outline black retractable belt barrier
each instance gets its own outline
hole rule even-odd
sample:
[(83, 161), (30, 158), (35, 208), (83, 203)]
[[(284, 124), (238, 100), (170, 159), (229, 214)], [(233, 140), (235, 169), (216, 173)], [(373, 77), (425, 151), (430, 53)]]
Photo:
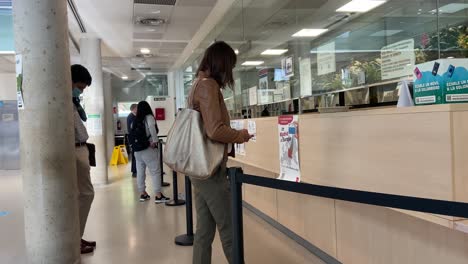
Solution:
[(185, 181), (186, 203), (186, 226), (187, 230), (186, 234), (180, 235), (175, 238), (175, 244), (182, 246), (192, 246), (193, 244), (194, 239), (193, 224), (192, 201), (192, 197), (191, 182), (188, 176), (185, 176)]
[(172, 184), (173, 188), (173, 200), (170, 201), (166, 203), (166, 206), (178, 206), (183, 205), (185, 204), (185, 200), (181, 199), (178, 198), (178, 175), (176, 171), (173, 171), (173, 180)]
[(170, 183), (164, 182), (164, 175), (165, 175), (163, 163), (163, 142), (161, 138), (158, 143), (159, 147), (158, 145), (160, 157), (160, 158), (161, 178), (161, 185), (162, 187), (166, 187), (170, 186)]
[(243, 174), (242, 168), (230, 168), (229, 172), (231, 183), (232, 206), (233, 234), (232, 264), (243, 264), (244, 258), (242, 218), (242, 184), (249, 184), (269, 188), (326, 198), (364, 204), (408, 210), (441, 215), (456, 217), (468, 218), (468, 203), (455, 202), (406, 196), (371, 192), (354, 190), (294, 182)]

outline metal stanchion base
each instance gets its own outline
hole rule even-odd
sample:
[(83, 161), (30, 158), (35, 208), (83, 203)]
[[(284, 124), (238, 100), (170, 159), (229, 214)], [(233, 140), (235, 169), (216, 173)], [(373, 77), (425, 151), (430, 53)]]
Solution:
[(181, 246), (193, 246), (194, 238), (193, 234), (192, 236), (185, 234), (183, 235), (177, 236), (175, 239), (175, 244)]
[(166, 182), (163, 182), (162, 185), (164, 187), (166, 187), (170, 186), (170, 183)]
[(176, 206), (185, 205), (185, 200), (177, 199), (179, 200), (172, 200), (164, 204), (167, 206)]

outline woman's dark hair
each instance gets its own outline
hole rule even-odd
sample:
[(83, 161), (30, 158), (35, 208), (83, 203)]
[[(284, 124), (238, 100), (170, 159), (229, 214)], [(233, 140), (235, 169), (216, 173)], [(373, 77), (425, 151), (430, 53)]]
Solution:
[(151, 115), (154, 116), (151, 108), (148, 102), (144, 101), (140, 101), (138, 104), (137, 109), (136, 121), (143, 121), (147, 115)]
[(80, 83), (78, 82), (84, 83), (88, 86), (90, 86), (92, 82), (92, 78), (89, 72), (84, 66), (77, 64), (71, 66), (71, 70), (72, 80), (73, 83)]
[(232, 71), (235, 66), (237, 61), (237, 57), (233, 49), (226, 43), (222, 41), (218, 41), (213, 44), (206, 50), (203, 58), (200, 64), (197, 73), (197, 77), (201, 71), (209, 73), (209, 76), (217, 82), (221, 88), (225, 88), (226, 86), (233, 87), (234, 83), (233, 75)]

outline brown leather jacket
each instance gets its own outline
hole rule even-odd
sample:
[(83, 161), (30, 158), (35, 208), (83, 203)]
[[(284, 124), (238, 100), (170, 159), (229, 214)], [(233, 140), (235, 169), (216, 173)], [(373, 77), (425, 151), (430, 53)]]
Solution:
[[(207, 135), (211, 140), (226, 144), (233, 143), (243, 143), (244, 141), (243, 137), (240, 131), (235, 130), (230, 127), (230, 117), (224, 101), (224, 99), (218, 84), (215, 80), (208, 77), (206, 73), (200, 72), (198, 77), (194, 82), (188, 101), (189, 107), (201, 113), (203, 122)], [(232, 148), (230, 155), (234, 153)], [(227, 146), (226, 148), (225, 154), (227, 154)]]

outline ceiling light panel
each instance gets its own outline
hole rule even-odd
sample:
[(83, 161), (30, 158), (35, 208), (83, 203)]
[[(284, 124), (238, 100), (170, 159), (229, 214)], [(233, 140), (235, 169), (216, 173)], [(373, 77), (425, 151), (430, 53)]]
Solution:
[(328, 29), (303, 29), (299, 31), (292, 35), (294, 37), (316, 37), (328, 31)]
[(281, 55), (289, 51), (287, 50), (289, 49), (269, 49), (265, 50), (265, 51), (260, 54), (262, 55)]
[(241, 64), (244, 66), (258, 66), (263, 64), (265, 62), (263, 61), (245, 61), (245, 62)]
[(362, 13), (367, 12), (385, 3), (387, 1), (383, 0), (353, 0), (347, 4), (336, 10), (338, 12)]
[(149, 54), (151, 51), (147, 48), (141, 48), (140, 50), (141, 54)]

